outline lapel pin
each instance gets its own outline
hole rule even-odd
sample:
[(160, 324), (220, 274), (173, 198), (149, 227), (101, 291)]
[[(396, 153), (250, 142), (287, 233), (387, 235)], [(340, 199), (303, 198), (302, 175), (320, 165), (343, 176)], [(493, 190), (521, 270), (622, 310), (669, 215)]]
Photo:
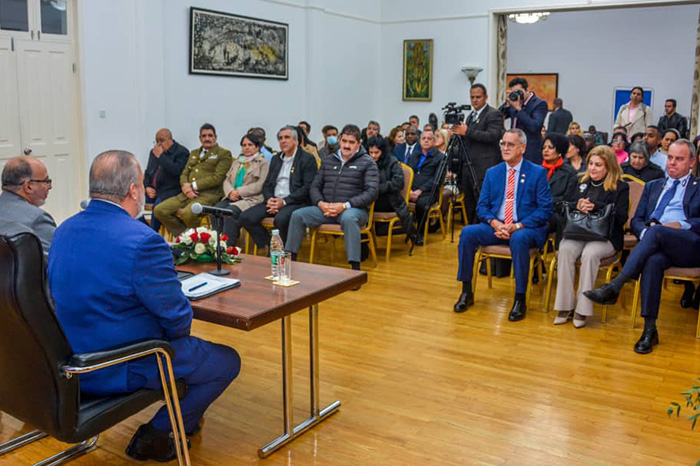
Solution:
[(525, 180), (522, 180), (519, 182), (524, 183)]

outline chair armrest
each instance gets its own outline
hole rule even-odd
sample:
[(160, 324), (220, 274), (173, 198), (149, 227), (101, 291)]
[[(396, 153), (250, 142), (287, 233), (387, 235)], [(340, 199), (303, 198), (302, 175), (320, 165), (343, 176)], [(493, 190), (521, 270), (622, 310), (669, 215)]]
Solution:
[(102, 368), (136, 359), (150, 355), (165, 352), (173, 359), (175, 353), (171, 345), (167, 341), (153, 339), (134, 343), (121, 347), (90, 353), (75, 354), (71, 358), (62, 368), (66, 374), (91, 372)]

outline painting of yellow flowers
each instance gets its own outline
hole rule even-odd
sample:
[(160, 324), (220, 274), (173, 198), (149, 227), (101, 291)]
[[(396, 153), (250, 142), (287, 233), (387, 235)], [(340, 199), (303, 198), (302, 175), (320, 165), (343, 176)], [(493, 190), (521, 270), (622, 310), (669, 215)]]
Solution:
[(419, 40), (404, 40), (403, 57), (403, 101), (432, 101), (432, 73), (433, 43), (433, 39), (421, 39)]

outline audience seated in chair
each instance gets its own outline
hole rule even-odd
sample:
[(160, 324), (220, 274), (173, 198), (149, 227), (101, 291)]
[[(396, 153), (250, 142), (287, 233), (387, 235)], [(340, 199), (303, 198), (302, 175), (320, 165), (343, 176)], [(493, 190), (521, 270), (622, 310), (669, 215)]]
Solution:
[(700, 267), (700, 180), (691, 174), (691, 169), (696, 165), (695, 148), (689, 140), (681, 139), (670, 145), (667, 166), (668, 178), (650, 181), (645, 187), (631, 224), (633, 231), (640, 241), (630, 254), (620, 274), (608, 284), (594, 290), (586, 291), (585, 296), (596, 303), (605, 304), (615, 304), (624, 283), (641, 275), (641, 289), (642, 315), (645, 320), (644, 330), (634, 349), (637, 353), (644, 354), (650, 353), (659, 340), (656, 322), (659, 310), (661, 289), (665, 270), (671, 267)]
[[(369, 154), (376, 163), (378, 168), (379, 181), (378, 190), (378, 197), (375, 204), (374, 212), (395, 212), (398, 216), (405, 231), (411, 241), (415, 240), (415, 230), (414, 219), (409, 210), (405, 200), (402, 196), (402, 191), (406, 182), (400, 163), (388, 153), (388, 142), (380, 136), (374, 136), (368, 140)], [(378, 225), (374, 227), (379, 231)]]
[(622, 170), (624, 174), (630, 175), (646, 183), (653, 180), (665, 177), (664, 170), (650, 161), (650, 157), (648, 145), (645, 141), (636, 141), (630, 145), (629, 159), (621, 165)]
[(235, 245), (238, 241), (240, 234), (240, 215), (246, 210), (261, 203), (264, 199), (262, 192), (264, 182), (268, 174), (269, 164), (260, 151), (261, 144), (258, 138), (251, 134), (247, 134), (241, 140), (241, 154), (233, 162), (223, 182), (224, 199), (215, 206), (231, 211), (232, 215), (223, 218), (223, 227), (222, 232), (229, 237), (228, 244)]
[(402, 143), (395, 146), (393, 153), (397, 160), (408, 165), (411, 155), (420, 151), (420, 146), (418, 143), (418, 132), (417, 128), (413, 126), (409, 126), (405, 131), (405, 142)]
[(319, 150), (319, 157), (322, 159), (335, 152), (339, 149), (338, 138), (338, 130), (335, 126), (331, 125), (327, 125), (322, 128), (322, 133), (324, 137), (325, 144)]
[(273, 157), (263, 185), (262, 195), (265, 201), (244, 211), (240, 217), (240, 224), (251, 236), (258, 248), (268, 247), (271, 238), (269, 233), (261, 223), (267, 217), (274, 217), (274, 227), (279, 230), (283, 242), (287, 243), (287, 234), (292, 213), (296, 210), (310, 204), (309, 189), (318, 169), (315, 158), (299, 146), (298, 133), (294, 126), (285, 126), (279, 130), (277, 136), (282, 151)]
[[(599, 212), (610, 204), (614, 205), (614, 222), (611, 234), (607, 241), (583, 241), (564, 238), (559, 245), (556, 296), (554, 309), (559, 312), (553, 324), (563, 324), (573, 319), (573, 327), (580, 328), (585, 326), (587, 317), (593, 315), (593, 304), (581, 294), (594, 286), (601, 260), (613, 256), (623, 248), (624, 228), (628, 217), (629, 201), (629, 186), (621, 179), (621, 171), (612, 148), (605, 146), (597, 146), (588, 154), (588, 168), (575, 192), (576, 209), (585, 214)], [(574, 286), (576, 263), (580, 257), (581, 263), (578, 292), (574, 294)]]
[(552, 201), (546, 170), (541, 166), (524, 159), (527, 141), (525, 133), (518, 129), (512, 129), (505, 132), (501, 145), (504, 162), (488, 170), (483, 185), (477, 208), (477, 214), (482, 223), (464, 227), (460, 235), (458, 280), (462, 282), (462, 292), (454, 308), (455, 312), (464, 312), (474, 302), (472, 287), (473, 265), (476, 251), (480, 245), (509, 245), (511, 249), (516, 286), (514, 301), (509, 317), (510, 322), (524, 319), (526, 314), (526, 292), (529, 281), (530, 248), (542, 248), (547, 236), (547, 225), (552, 215)]
[(368, 210), (377, 197), (379, 181), (377, 166), (361, 145), (360, 129), (354, 125), (345, 125), (340, 134), (340, 151), (324, 159), (311, 186), (310, 192), (312, 205), (295, 211), (292, 215), (285, 249), (294, 255), (298, 253), (307, 227), (314, 228), (322, 224), (331, 223), (340, 224), (343, 232), (347, 258), (353, 269), (359, 270), (361, 259), (361, 226), (369, 222)]
[[(175, 351), (173, 365), (175, 378), (184, 380), (189, 389), (180, 403), (186, 433), (193, 436), (199, 429), (199, 423), (206, 409), (228, 386), (240, 371), (240, 357), (233, 348), (204, 341), (190, 335), (193, 314), (189, 301), (182, 292), (169, 247), (162, 237), (147, 226), (134, 219), (144, 207), (145, 193), (141, 168), (133, 155), (123, 151), (110, 151), (97, 155), (90, 168), (89, 185), (92, 201), (85, 210), (65, 221), (56, 231), (49, 257), (48, 276), (55, 305), (56, 315), (74, 351), (82, 353), (95, 352), (149, 339), (167, 340)], [(86, 394), (104, 395), (133, 392), (142, 388), (156, 389), (161, 386), (159, 373), (150, 357), (81, 376), (81, 390)], [(167, 410), (163, 406), (150, 422), (140, 427), (127, 448), (127, 454), (139, 460), (153, 459), (164, 462), (174, 458)]]
[(199, 139), (202, 145), (190, 153), (189, 159), (180, 177), (181, 193), (159, 204), (154, 210), (155, 217), (176, 237), (188, 228), (199, 227), (200, 217), (191, 210), (192, 204), (197, 203), (204, 205), (212, 206), (223, 198), (223, 181), (232, 163), (231, 152), (217, 144), (217, 137), (215, 127), (209, 124), (204, 124), (200, 129)]
[(587, 162), (586, 164), (587, 155), (590, 151), (587, 147), (585, 139), (583, 137), (576, 135), (571, 135), (566, 137), (569, 143), (568, 149), (565, 155), (566, 161), (574, 170), (578, 174), (585, 173), (587, 170)]
[(52, 181), (49, 177), (46, 166), (38, 159), (26, 156), (10, 159), (5, 165), (2, 172), (2, 194), (0, 194), (0, 216), (6, 220), (19, 223), (30, 229), (41, 240), (44, 256), (47, 257), (56, 225), (51, 215), (47, 212), (40, 208), (45, 202), (52, 187)]
[[(410, 195), (410, 201), (415, 203), (415, 215), (418, 226), (416, 245), (423, 245), (423, 226), (422, 221), (426, 213), (437, 200), (440, 194), (439, 190), (447, 172), (437, 173), (445, 156), (434, 148), (435, 141), (434, 132), (428, 128), (423, 130), (420, 137), (420, 151), (413, 153), (407, 164), (414, 170), (414, 179)], [(435, 185), (437, 185), (436, 189), (432, 192)]]
[(566, 136), (558, 133), (549, 133), (544, 140), (542, 152), (543, 163), (543, 167), (548, 170), (547, 177), (549, 183), (553, 205), (553, 215), (550, 223), (549, 232), (557, 232), (557, 245), (560, 238), (560, 234), (564, 224), (563, 212), (565, 204), (574, 200), (576, 196), (576, 192), (578, 185), (578, 179), (575, 170), (571, 165), (564, 163), (564, 154), (566, 154), (569, 148), (569, 142)]
[[(152, 204), (154, 208), (163, 201), (179, 194), (181, 189), (180, 177), (189, 158), (189, 150), (175, 141), (169, 128), (162, 128), (155, 134), (155, 144), (149, 155), (146, 169), (144, 173), (144, 183), (146, 191), (146, 202)], [(160, 228), (160, 223), (156, 217), (152, 216), (150, 225), (157, 233)]]

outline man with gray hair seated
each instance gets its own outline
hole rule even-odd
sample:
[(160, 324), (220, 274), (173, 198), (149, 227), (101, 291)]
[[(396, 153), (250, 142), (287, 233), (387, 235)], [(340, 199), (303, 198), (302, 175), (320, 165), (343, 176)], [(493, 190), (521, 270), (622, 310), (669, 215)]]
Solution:
[[(125, 151), (113, 150), (97, 155), (90, 168), (89, 183), (91, 201), (87, 208), (67, 220), (56, 230), (49, 258), (48, 274), (57, 317), (75, 353), (94, 352), (151, 339), (167, 340), (175, 351), (173, 366), (175, 378), (184, 380), (188, 388), (180, 403), (186, 434), (191, 437), (199, 431), (201, 418), (208, 407), (228, 386), (240, 371), (240, 357), (233, 348), (208, 342), (190, 335), (193, 313), (189, 302), (182, 292), (169, 246), (162, 237), (145, 224), (136, 220), (144, 208), (145, 192), (141, 167), (133, 155)], [(134, 392), (142, 388), (161, 390), (161, 383), (155, 359), (148, 357), (80, 376), (81, 392), (98, 396)], [(140, 426), (126, 450), (128, 455), (138, 460), (170, 461), (176, 457), (167, 410), (163, 406), (148, 423)]]
[(36, 158), (22, 156), (14, 158), (7, 162), (2, 172), (2, 194), (0, 194), (0, 217), (10, 221), (19, 223), (30, 229), (41, 240), (44, 256), (48, 254), (49, 249), (56, 226), (55, 222), (49, 213), (40, 208), (45, 203), (49, 191), (52, 187), (52, 181), (44, 164)]

